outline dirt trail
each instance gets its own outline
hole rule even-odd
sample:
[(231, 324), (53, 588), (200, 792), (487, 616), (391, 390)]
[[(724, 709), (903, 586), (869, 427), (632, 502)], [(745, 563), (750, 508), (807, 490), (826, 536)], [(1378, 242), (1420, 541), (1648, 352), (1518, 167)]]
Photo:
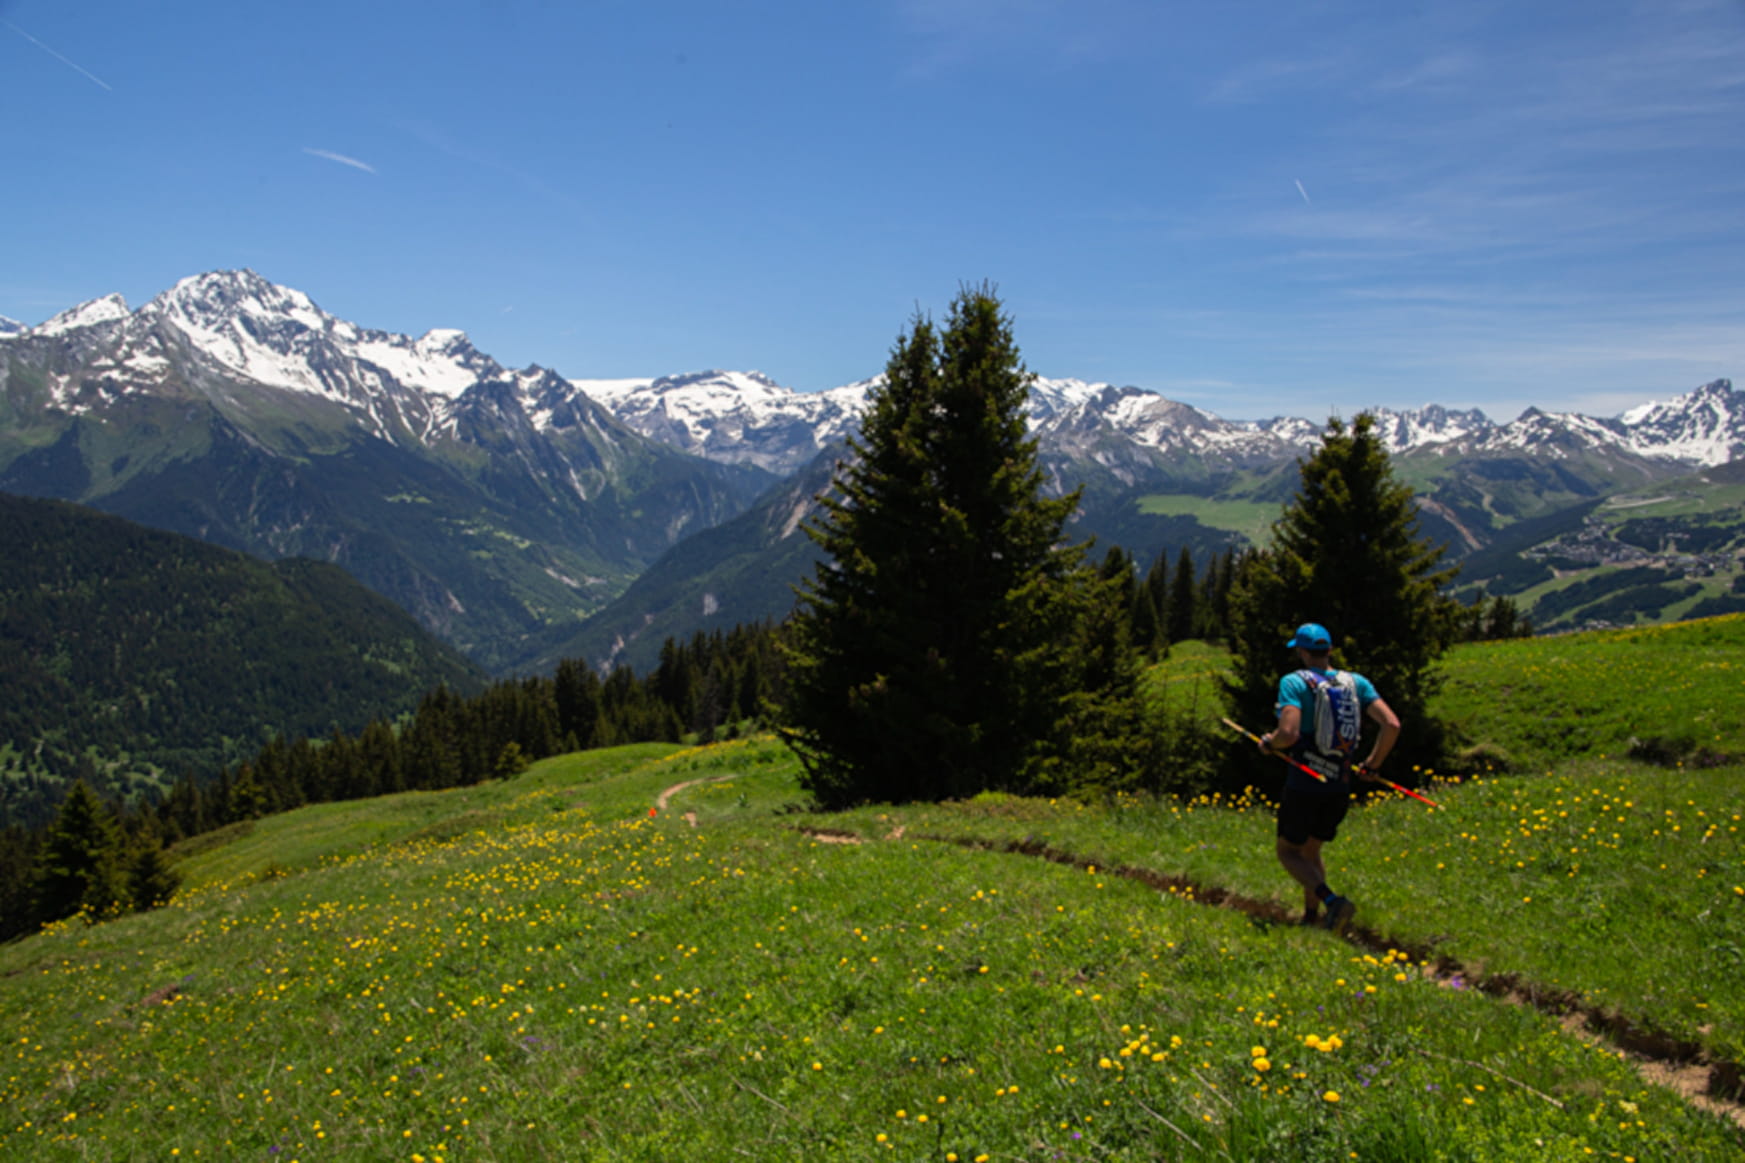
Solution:
[[(1621, 1014), (1583, 1003), (1575, 991), (1545, 988), (1509, 973), (1489, 973), (1412, 942), (1393, 939), (1361, 925), (1351, 925), (1343, 936), (1354, 944), (1378, 954), (1397, 949), (1428, 968), (1432, 977), (1447, 988), (1475, 988), (1507, 1004), (1528, 1005), (1560, 1018), (1565, 1029), (1580, 1038), (1622, 1054), (1650, 1084), (1669, 1087), (1699, 1109), (1719, 1114), (1745, 1129), (1745, 1074), (1739, 1062), (1713, 1058), (1700, 1044), (1636, 1024)], [(1232, 908), (1264, 924), (1295, 925), (1298, 915), (1277, 901), (1257, 899), (1145, 868), (1114, 866), (1034, 842), (1003, 842), (914, 832), (911, 838), (981, 850), (1021, 854), (1080, 868), (1093, 867), (1206, 906)], [(852, 833), (800, 827), (796, 830), (826, 843), (863, 843), (864, 838)], [(904, 830), (900, 827), (885, 839), (900, 838)]]
[(686, 781), (671, 786), (662, 791), (655, 802), (655, 808), (660, 811), (665, 811), (672, 796), (693, 786), (735, 778), (732, 774), (700, 778)]

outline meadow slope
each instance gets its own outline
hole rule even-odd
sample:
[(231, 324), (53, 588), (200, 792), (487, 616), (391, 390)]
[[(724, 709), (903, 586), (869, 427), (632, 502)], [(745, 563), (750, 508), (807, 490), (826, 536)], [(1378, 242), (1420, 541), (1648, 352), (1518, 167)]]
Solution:
[[(481, 1160), (734, 1158), (1010, 1161), (1134, 1159), (1738, 1159), (1745, 1146), (1736, 1093), (1745, 1017), (1737, 982), (1745, 934), (1739, 767), (1652, 766), (1598, 751), (1529, 775), (1426, 782), (1441, 811), (1389, 794), (1357, 807), (1330, 853), (1335, 882), (1362, 904), (1353, 941), (1284, 923), (1298, 894), (1272, 862), (1270, 818), (1247, 796), (1179, 801), (1126, 796), (1095, 804), (985, 796), (966, 803), (806, 813), (793, 757), (769, 738), (693, 748), (654, 744), (552, 758), (510, 782), (306, 808), (198, 840), (182, 853), (188, 884), (168, 908), (91, 927), (71, 921), (0, 949), (0, 1027), (8, 1031), (0, 1088), (0, 1156), (39, 1159)], [(1155, 677), (1192, 688), (1217, 670), (1216, 654), (1184, 649)], [(1711, 666), (1679, 697), (1695, 707), (1733, 674)], [(1465, 656), (1468, 676), (1505, 654), (1538, 644), (1507, 644)], [(1619, 647), (1600, 641), (1579, 672), (1610, 666)], [(1703, 739), (1718, 755), (1735, 742), (1719, 723)], [(1587, 698), (1596, 723), (1608, 716), (1608, 687)], [(1686, 1091), (1655, 1084), (1683, 1064)], [(1737, 660), (1712, 639), (1702, 659)]]

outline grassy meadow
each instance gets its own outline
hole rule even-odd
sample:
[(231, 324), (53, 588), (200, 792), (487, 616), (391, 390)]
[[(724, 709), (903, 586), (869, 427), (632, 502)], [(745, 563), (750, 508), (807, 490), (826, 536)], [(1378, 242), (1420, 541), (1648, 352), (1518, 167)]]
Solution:
[[(1449, 662), (1471, 684), (1536, 665), (1542, 697), (1596, 724), (1585, 753), (1565, 734), (1545, 766), (1451, 782), (1423, 772), (1440, 811), (1389, 793), (1357, 807), (1327, 854), (1334, 885), (1361, 903), (1353, 941), (1279, 922), (1300, 896), (1273, 861), (1271, 817), (1247, 797), (1081, 803), (986, 796), (967, 803), (804, 813), (793, 758), (770, 738), (695, 747), (648, 745), (553, 758), (508, 783), (303, 809), (193, 844), (182, 859), (188, 885), (168, 908), (91, 927), (68, 923), (0, 948), (0, 1158), (423, 1161), (577, 1159), (1253, 1160), (1737, 1159), (1745, 1128), (1732, 1113), (1648, 1080), (1635, 1057), (1587, 1026), (1706, 1065), (1745, 1060), (1745, 860), (1739, 766), (1647, 766), (1610, 744), (1645, 698), (1640, 683), (1585, 684), (1590, 673), (1682, 674), (1678, 659), (1740, 660), (1737, 618), (1645, 639), (1598, 636), (1463, 648)], [(1179, 709), (1208, 697), (1218, 652), (1181, 647), (1153, 678)], [(1712, 666), (1664, 697), (1677, 705), (1658, 720), (1739, 704), (1738, 673)], [(1487, 744), (1525, 757), (1546, 746), (1503, 706)], [(1703, 744), (1737, 755), (1736, 723), (1705, 724)], [(1247, 910), (1207, 905), (1229, 894)]]

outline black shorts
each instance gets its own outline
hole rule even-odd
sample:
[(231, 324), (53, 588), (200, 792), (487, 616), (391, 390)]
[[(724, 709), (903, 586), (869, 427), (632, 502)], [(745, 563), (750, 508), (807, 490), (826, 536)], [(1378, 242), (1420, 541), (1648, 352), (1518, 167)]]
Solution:
[(1338, 827), (1347, 814), (1350, 796), (1342, 786), (1339, 791), (1301, 790), (1286, 787), (1277, 813), (1277, 835), (1290, 844), (1301, 845), (1312, 837), (1328, 843), (1336, 837)]

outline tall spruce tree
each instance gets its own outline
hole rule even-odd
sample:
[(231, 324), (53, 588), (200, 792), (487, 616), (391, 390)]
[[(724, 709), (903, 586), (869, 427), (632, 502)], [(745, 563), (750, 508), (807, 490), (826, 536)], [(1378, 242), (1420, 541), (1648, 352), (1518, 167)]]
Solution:
[(1190, 552), (1184, 545), (1179, 551), (1172, 583), (1169, 588), (1170, 603), (1167, 612), (1166, 634), (1171, 644), (1193, 638), (1200, 628), (1197, 613), (1194, 568)]
[(1063, 610), (1097, 607), (1081, 595), (1108, 587), (1060, 537), (1078, 496), (1046, 499), (1034, 440), (1027, 435), (1023, 405), (1029, 386), (1007, 318), (989, 287), (961, 291), (942, 333), (920, 316), (892, 349), (884, 385), (872, 394), (850, 462), (841, 467), (821, 517), (807, 527), (826, 557), (802, 589), (787, 651), (789, 688), (784, 736), (803, 761), (805, 784), (821, 804), (832, 807), (870, 800), (933, 800), (1020, 787), (1056, 737), (1065, 697), (1085, 676), (1069, 657), (1072, 635), (1062, 635)]
[(1235, 676), (1231, 691), (1246, 718), (1260, 724), (1271, 720), (1279, 675), (1296, 664), (1284, 644), (1296, 625), (1310, 620), (1324, 624), (1335, 638), (1334, 662), (1367, 675), (1407, 726), (1397, 753), (1404, 759), (1433, 758), (1441, 735), (1424, 713), (1435, 684), (1433, 664), (1454, 638), (1460, 615), (1459, 604), (1441, 592), (1457, 569), (1440, 565), (1445, 549), (1421, 536), (1412, 490), (1394, 477), (1387, 452), (1368, 413), (1361, 413), (1349, 427), (1330, 419), (1319, 449), (1302, 463), (1299, 489), (1275, 525), (1271, 547), (1244, 556), (1230, 589), (1228, 622)]
[(122, 863), (122, 837), (113, 815), (83, 780), (74, 781), (43, 838), (39, 851), (34, 887), (36, 920), (46, 922), (68, 917), (83, 908), (98, 916), (125, 906), (127, 891)]

